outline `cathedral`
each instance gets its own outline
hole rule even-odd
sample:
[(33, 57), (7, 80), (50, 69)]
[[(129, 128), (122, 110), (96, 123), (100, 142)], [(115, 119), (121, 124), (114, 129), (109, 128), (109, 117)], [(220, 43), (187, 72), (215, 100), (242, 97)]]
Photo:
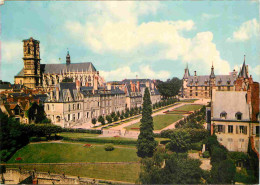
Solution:
[(94, 78), (97, 77), (98, 79), (98, 85), (100, 86), (104, 83), (104, 79), (99, 75), (99, 73), (91, 62), (77, 63), (71, 63), (71, 59), (68, 51), (66, 58), (66, 64), (40, 64), (40, 42), (32, 38), (28, 38), (30, 39), (23, 40), (23, 51), (24, 55), (23, 59), (24, 65), (23, 69), (14, 77), (14, 83), (17, 84), (23, 85), (29, 88), (36, 89), (42, 89), (47, 92), (54, 89), (55, 85), (63, 81), (63, 79), (68, 78), (72, 79), (74, 83), (78, 80), (82, 86), (93, 86), (94, 82)]

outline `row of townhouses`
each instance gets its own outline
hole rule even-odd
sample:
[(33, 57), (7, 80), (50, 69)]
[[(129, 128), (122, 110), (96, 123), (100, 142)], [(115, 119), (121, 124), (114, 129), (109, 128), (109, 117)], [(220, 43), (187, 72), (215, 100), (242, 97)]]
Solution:
[(129, 84), (125, 83), (120, 85), (120, 87), (108, 84), (107, 86), (103, 87), (98, 87), (98, 78), (94, 78), (94, 86), (81, 86), (80, 81), (72, 82), (62, 82), (56, 85), (56, 89), (50, 92), (50, 96), (46, 99), (45, 104), (45, 111), (48, 118), (55, 124), (64, 127), (81, 126), (79, 125), (89, 124), (93, 118), (98, 118), (99, 115), (105, 116), (110, 114), (113, 112), (120, 112), (124, 111), (128, 108), (141, 107), (145, 88), (147, 87), (150, 91), (152, 103), (160, 102), (161, 97), (158, 91), (153, 84), (151, 80), (146, 80), (150, 83), (142, 84), (140, 82), (134, 83), (131, 79)]

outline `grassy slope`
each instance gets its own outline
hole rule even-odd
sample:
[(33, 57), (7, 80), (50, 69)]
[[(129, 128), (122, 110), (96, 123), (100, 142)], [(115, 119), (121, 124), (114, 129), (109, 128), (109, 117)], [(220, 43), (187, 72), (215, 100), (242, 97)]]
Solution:
[(100, 145), (100, 146), (96, 145), (89, 148), (83, 147), (83, 144), (58, 143), (41, 143), (37, 144), (30, 144), (21, 149), (15, 153), (13, 157), (7, 163), (17, 163), (16, 158), (21, 157), (22, 159), (19, 163), (50, 163), (83, 162), (119, 162), (138, 161), (138, 157), (137, 157), (135, 148), (117, 148), (113, 151), (105, 151), (104, 146)]
[[(154, 117), (153, 116), (154, 130), (160, 130), (168, 126), (178, 120), (184, 117), (181, 115), (158, 115)], [(139, 128), (141, 123), (139, 122), (132, 125), (128, 125), (130, 126), (124, 127), (128, 130), (130, 130), (131, 128)], [(133, 130), (135, 129), (132, 129)]]
[[(48, 172), (52, 173), (61, 174), (65, 172), (66, 175), (71, 175), (76, 176), (93, 178), (100, 179), (112, 180), (130, 182), (134, 183), (138, 178), (140, 170), (140, 163), (137, 163), (133, 164), (98, 164), (76, 165), (39, 165), (25, 166), (21, 166), (22, 169), (30, 169), (28, 170), (36, 169), (37, 171)], [(16, 168), (19, 166), (11, 166)]]

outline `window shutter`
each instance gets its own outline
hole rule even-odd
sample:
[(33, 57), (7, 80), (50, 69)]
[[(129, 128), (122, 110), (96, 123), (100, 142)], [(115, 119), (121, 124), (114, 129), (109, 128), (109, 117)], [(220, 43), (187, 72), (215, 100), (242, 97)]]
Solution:
[(247, 134), (247, 126), (244, 126), (244, 134)]
[(256, 132), (256, 126), (254, 126), (253, 129), (253, 133), (255, 136)]
[(236, 127), (236, 134), (240, 133), (237, 131), (239, 130), (237, 125)]
[(225, 133), (225, 125), (223, 125), (223, 133)]

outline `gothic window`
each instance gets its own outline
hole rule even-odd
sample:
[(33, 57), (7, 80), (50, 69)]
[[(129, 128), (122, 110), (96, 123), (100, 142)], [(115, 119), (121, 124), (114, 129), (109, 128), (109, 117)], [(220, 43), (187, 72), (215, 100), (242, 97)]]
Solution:
[(27, 47), (27, 53), (30, 54), (30, 46), (28, 42)]
[(89, 75), (88, 80), (90, 83), (91, 81), (91, 77)]

